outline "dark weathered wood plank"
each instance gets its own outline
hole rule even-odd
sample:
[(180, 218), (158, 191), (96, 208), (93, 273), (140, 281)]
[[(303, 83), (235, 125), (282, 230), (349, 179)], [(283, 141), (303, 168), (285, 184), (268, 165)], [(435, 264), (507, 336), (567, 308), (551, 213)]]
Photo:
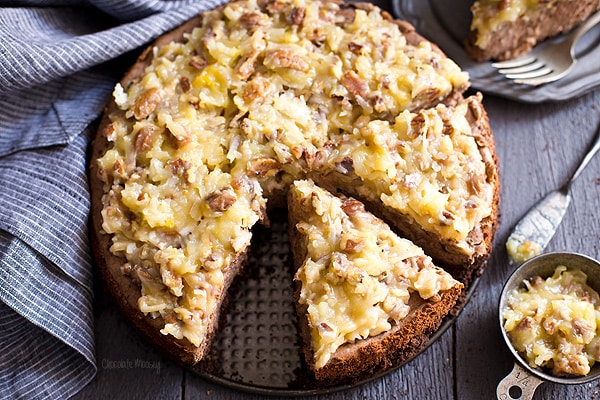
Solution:
[[(513, 359), (505, 345), (500, 333), (497, 305), (502, 286), (512, 270), (507, 261), (504, 244), (510, 230), (522, 215), (539, 199), (546, 193), (558, 187), (568, 179), (594, 135), (600, 121), (600, 114), (597, 106), (600, 102), (600, 93), (596, 91), (575, 100), (554, 104), (526, 105), (486, 96), (484, 104), (489, 114), (501, 162), (501, 213), (501, 224), (496, 239), (494, 254), (477, 292), (456, 325), (457, 339), (456, 349), (457, 359), (457, 389), (461, 399), (494, 398), (497, 383), (512, 369)], [(600, 257), (599, 243), (600, 233), (600, 156), (589, 165), (572, 188), (573, 201), (562, 224), (546, 251), (576, 251), (595, 257)], [(568, 386), (546, 383), (538, 388), (534, 399), (553, 398), (591, 398), (598, 395), (598, 384)]]
[(183, 370), (167, 360), (145, 341), (141, 337), (117, 309), (114, 304), (99, 287), (96, 291), (95, 308), (96, 312), (95, 320), (96, 351), (98, 374), (74, 399), (178, 399), (182, 397), (182, 384)]

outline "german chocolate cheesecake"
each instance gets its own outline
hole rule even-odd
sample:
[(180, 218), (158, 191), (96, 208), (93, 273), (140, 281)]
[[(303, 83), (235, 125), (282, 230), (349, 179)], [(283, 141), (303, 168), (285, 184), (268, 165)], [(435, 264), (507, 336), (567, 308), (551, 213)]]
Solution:
[[(200, 15), (152, 43), (115, 87), (93, 144), (90, 166), (92, 239), (95, 257), (104, 281), (124, 313), (147, 338), (175, 359), (191, 366), (206, 357), (232, 280), (244, 272), (255, 225), (268, 225), (268, 212), (276, 208), (296, 209), (316, 193), (321, 201), (310, 201), (312, 209), (291, 214), (290, 232), (306, 232), (305, 215), (328, 215), (336, 221), (352, 221), (352, 229), (322, 220), (336, 242), (313, 253), (295, 234), (291, 234), (297, 262), (309, 253), (314, 262), (345, 268), (347, 263), (361, 265), (355, 255), (388, 257), (363, 277), (386, 293), (343, 300), (375, 318), (365, 326), (353, 312), (344, 317), (354, 328), (309, 350), (306, 360), (317, 381), (342, 382), (395, 366), (415, 355), (482, 269), (490, 255), (498, 216), (499, 190), (498, 165), (492, 133), (480, 95), (462, 96), (469, 85), (468, 75), (406, 22), (395, 20), (372, 4), (300, 0), (239, 0)], [(308, 286), (301, 285), (298, 307), (299, 333), (328, 328), (305, 311), (315, 304), (305, 300), (336, 277), (312, 275)], [(381, 357), (373, 357), (359, 373), (332, 367), (341, 350), (376, 341)], [(298, 265), (296, 284), (309, 273), (303, 259)], [(351, 267), (352, 281), (360, 281)]]

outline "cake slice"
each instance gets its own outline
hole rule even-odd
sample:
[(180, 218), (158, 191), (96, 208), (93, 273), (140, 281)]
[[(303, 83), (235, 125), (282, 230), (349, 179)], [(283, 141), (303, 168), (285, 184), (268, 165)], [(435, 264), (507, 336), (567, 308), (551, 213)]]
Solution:
[(349, 382), (359, 379), (367, 372), (376, 373), (392, 365), (398, 365), (415, 354), (427, 344), (429, 334), (438, 327), (443, 319), (455, 304), (464, 286), (449, 274), (436, 266), (423, 250), (408, 240), (399, 237), (380, 219), (365, 210), (363, 204), (354, 199), (342, 196), (337, 197), (308, 180), (295, 181), (288, 194), (288, 208), (290, 237), (294, 261), (297, 268), (294, 279), (296, 304), (306, 363), (317, 381), (331, 383)]
[(480, 0), (474, 3), (471, 9), (473, 15), (470, 34), (466, 46), (471, 57), (478, 61), (483, 61), (491, 59), (500, 60), (511, 59), (528, 52), (540, 41), (568, 31), (585, 21), (593, 13), (600, 8), (600, 1), (595, 0)]
[(405, 111), (397, 115), (393, 122), (361, 120), (356, 121), (355, 128), (330, 136), (330, 142), (318, 151), (310, 177), (319, 185), (333, 192), (338, 191), (361, 201), (402, 235), (424, 249), (427, 254), (467, 286), (491, 253), (493, 236), (497, 222), (497, 211), (499, 199), (499, 174), (493, 138), (486, 113), (481, 102), (481, 95), (474, 95), (451, 107), (441, 104), (436, 107), (415, 112)]

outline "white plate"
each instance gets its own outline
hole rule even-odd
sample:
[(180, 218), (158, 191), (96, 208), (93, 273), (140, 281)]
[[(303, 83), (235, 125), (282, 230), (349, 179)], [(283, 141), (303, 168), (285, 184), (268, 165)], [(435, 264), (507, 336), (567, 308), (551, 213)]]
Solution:
[(561, 80), (541, 86), (535, 87), (515, 84), (498, 74), (489, 62), (477, 63), (469, 58), (464, 48), (463, 43), (469, 31), (471, 14), (469, 9), (474, 0), (392, 0), (394, 16), (412, 23), (420, 34), (435, 43), (464, 70), (469, 72), (473, 88), (482, 92), (528, 103), (538, 103), (548, 101), (560, 101), (579, 96), (600, 86), (600, 25), (588, 32), (577, 45), (578, 62), (571, 73)]

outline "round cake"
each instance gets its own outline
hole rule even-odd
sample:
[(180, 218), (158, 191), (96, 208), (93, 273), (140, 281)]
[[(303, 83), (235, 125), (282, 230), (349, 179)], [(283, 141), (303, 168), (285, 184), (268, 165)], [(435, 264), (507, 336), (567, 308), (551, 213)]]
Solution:
[[(394, 344), (384, 332), (402, 325), (405, 349), (392, 358), (373, 360), (368, 370), (328, 369), (327, 384), (355, 381), (398, 365), (427, 344), (427, 339), (456, 304), (489, 258), (497, 222), (499, 195), (498, 166), (493, 137), (480, 94), (464, 98), (469, 76), (430, 42), (418, 35), (410, 24), (396, 20), (368, 2), (245, 0), (231, 2), (194, 18), (150, 45), (115, 88), (93, 144), (90, 168), (92, 239), (95, 257), (104, 281), (124, 313), (146, 337), (177, 361), (193, 366), (207, 356), (230, 283), (244, 270), (255, 226), (268, 224), (270, 210), (286, 208), (289, 188), (298, 181), (315, 182), (316, 192), (355, 201), (417, 250), (421, 260), (430, 258), (433, 271), (449, 275), (445, 284), (421, 299), (436, 313), (428, 315), (406, 298), (404, 305), (390, 308), (389, 322), (380, 319), (376, 328), (367, 326), (344, 339), (347, 343), (376, 342), (383, 354)], [(391, 268), (378, 274), (400, 283), (412, 269)], [(300, 338), (308, 331), (319, 329), (306, 315), (298, 315)], [(411, 329), (421, 318), (427, 319), (426, 329)], [(313, 368), (312, 352), (306, 351), (306, 368)], [(436, 286), (432, 283), (420, 277), (418, 287)], [(331, 214), (336, 204), (349, 204), (345, 201), (328, 201)], [(411, 264), (418, 270), (426, 264), (417, 260)], [(411, 286), (409, 295), (422, 293)], [(298, 314), (306, 313), (306, 307), (298, 307)], [(349, 312), (347, 319), (362, 318)]]

